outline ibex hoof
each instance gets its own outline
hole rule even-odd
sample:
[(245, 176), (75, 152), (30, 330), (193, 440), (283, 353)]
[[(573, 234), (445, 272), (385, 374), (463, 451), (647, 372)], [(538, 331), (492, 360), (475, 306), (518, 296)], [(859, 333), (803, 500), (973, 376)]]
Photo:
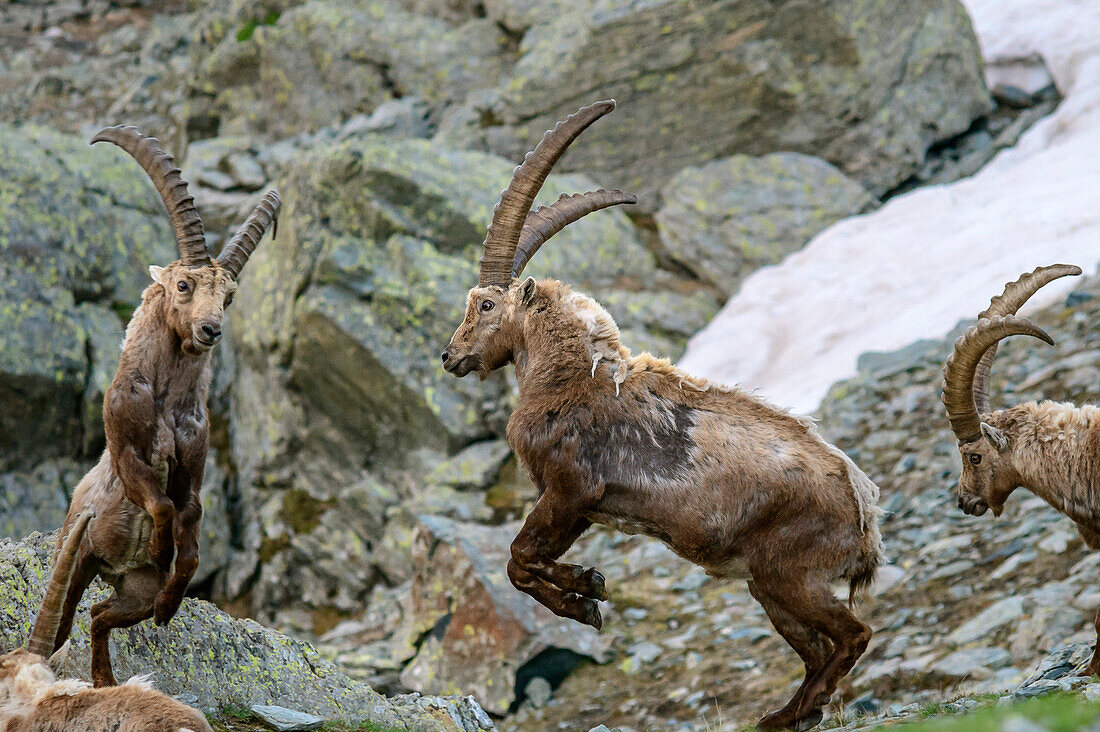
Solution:
[(605, 585), (605, 577), (599, 571), (594, 568), (589, 568), (584, 571), (581, 577), (587, 588), (583, 594), (587, 597), (600, 601), (606, 601), (608, 598)]
[(575, 618), (580, 622), (593, 627), (598, 630), (602, 629), (602, 618), (597, 601), (587, 598), (582, 598), (582, 611), (580, 617)]

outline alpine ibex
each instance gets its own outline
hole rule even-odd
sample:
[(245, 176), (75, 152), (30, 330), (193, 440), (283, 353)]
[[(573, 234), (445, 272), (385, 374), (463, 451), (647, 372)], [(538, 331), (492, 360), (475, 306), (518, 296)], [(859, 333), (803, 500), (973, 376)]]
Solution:
[[(999, 517), (1009, 496), (1018, 487), (1024, 487), (1076, 522), (1081, 536), (1090, 548), (1100, 549), (1100, 433), (1100, 409), (1090, 405), (1079, 407), (1067, 403), (1027, 402), (1003, 410), (991, 411), (989, 399), (989, 374), (999, 341), (1013, 335), (1029, 335), (1054, 345), (1049, 335), (1016, 312), (1039, 288), (1059, 277), (1082, 274), (1080, 267), (1061, 264), (1038, 268), (1006, 286), (1003, 294), (993, 298), (988, 309), (979, 314), (979, 321), (958, 339), (945, 366), (942, 397), (952, 429), (957, 438), (963, 468), (956, 488), (959, 508), (969, 515), (980, 516), (988, 510)], [(1100, 657), (1095, 651), (1087, 673), (1100, 675)], [(1100, 645), (1100, 611), (1095, 622)]]
[[(508, 439), (538, 488), (538, 498), (512, 546), (507, 571), (512, 584), (559, 615), (601, 628), (598, 601), (607, 599), (604, 578), (599, 571), (556, 561), (593, 522), (654, 537), (716, 578), (748, 578), (750, 590), (779, 632), (804, 661), (806, 674), (803, 684), (786, 706), (761, 720), (761, 728), (776, 729), (817, 722), (836, 685), (865, 650), (872, 631), (849, 611), (853, 596), (871, 582), (882, 557), (876, 487), (841, 450), (824, 442), (809, 419), (796, 417), (740, 390), (711, 384), (649, 354), (630, 355), (610, 314), (594, 300), (555, 280), (519, 279), (525, 265), (544, 242), (568, 224), (597, 209), (636, 201), (633, 196), (605, 189), (567, 198), (528, 213), (553, 164), (584, 129), (615, 107), (611, 100), (585, 107), (548, 132), (518, 168), (495, 209), (484, 245), (478, 286), (469, 291), (465, 318), (442, 354), (443, 368), (458, 377), (475, 372), (481, 377), (514, 362), (520, 398), (507, 426)], [(829, 585), (843, 579), (850, 585), (849, 607), (835, 597)]]
[(68, 534), (55, 553), (54, 569), (26, 649), (17, 649), (0, 656), (0, 729), (10, 732), (53, 732), (64, 730), (87, 732), (211, 732), (211, 727), (199, 712), (155, 690), (140, 676), (120, 686), (97, 689), (81, 680), (58, 680), (54, 670), (67, 654), (68, 642), (55, 652), (51, 652), (76, 561), (76, 556), (92, 514), (88, 512), (74, 516)]
[(118, 370), (105, 396), (103, 410), (107, 447), (99, 462), (76, 486), (61, 535), (68, 535), (79, 515), (94, 510), (98, 516), (81, 543), (57, 631), (50, 643), (55, 650), (68, 639), (75, 609), (89, 583), (99, 575), (115, 589), (113, 596), (91, 608), (92, 679), (96, 686), (115, 685), (107, 642), (112, 628), (128, 627), (150, 617), (163, 625), (176, 613), (198, 564), (198, 542), (202, 510), (200, 495), (209, 438), (207, 396), (211, 375), (211, 350), (220, 340), (224, 311), (232, 299), (241, 270), (277, 214), (281, 202), (275, 190), (269, 191), (215, 261), (207, 253), (202, 223), (178, 169), (155, 138), (145, 137), (133, 127), (104, 128), (91, 140), (112, 142), (133, 156), (150, 177), (169, 211), (181, 259), (164, 267), (150, 266), (151, 283), (126, 329)]

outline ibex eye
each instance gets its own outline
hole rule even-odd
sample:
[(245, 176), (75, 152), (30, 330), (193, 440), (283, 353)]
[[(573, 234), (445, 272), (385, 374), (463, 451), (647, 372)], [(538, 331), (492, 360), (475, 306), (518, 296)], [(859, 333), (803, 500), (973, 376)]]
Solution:
[(177, 288), (179, 292), (187, 292), (189, 288), (188, 282), (180, 280), (177, 284)]
[(487, 312), (493, 309), (494, 305), (492, 301), (487, 300), (482, 302), (481, 308), (482, 312)]
[(973, 465), (979, 465), (981, 462), (981, 455), (977, 454), (969, 454), (969, 462)]

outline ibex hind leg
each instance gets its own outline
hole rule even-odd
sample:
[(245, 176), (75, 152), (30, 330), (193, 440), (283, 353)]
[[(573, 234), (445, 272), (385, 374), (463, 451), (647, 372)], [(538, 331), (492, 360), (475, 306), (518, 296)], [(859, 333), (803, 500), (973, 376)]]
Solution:
[(759, 576), (754, 573), (754, 580), (758, 589), (772, 598), (799, 623), (817, 632), (831, 642), (832, 649), (820, 670), (804, 682), (803, 687), (788, 706), (795, 706), (791, 716), (787, 707), (762, 719), (758, 726), (763, 729), (807, 728), (821, 719), (822, 709), (829, 701), (840, 679), (848, 673), (865, 650), (872, 634), (871, 629), (852, 614), (845, 604), (835, 597), (827, 581), (811, 575), (796, 577)]
[(93, 606), (91, 612), (92, 680), (96, 687), (115, 685), (109, 649), (109, 636), (113, 629), (130, 627), (153, 616), (155, 599), (165, 576), (153, 566), (140, 569), (134, 569), (122, 577), (121, 584), (115, 587), (116, 592), (110, 598)]
[[(782, 602), (761, 591), (752, 580), (748, 584), (750, 594), (761, 604), (776, 630), (795, 651), (804, 663), (805, 675), (802, 683), (790, 701), (780, 710), (770, 715), (771, 720), (782, 728), (795, 725), (797, 713), (808, 685), (820, 672), (825, 666), (833, 650), (833, 645), (827, 638), (798, 620), (795, 616), (785, 610)], [(820, 712), (814, 720), (812, 716), (804, 722), (817, 724), (821, 717)]]
[[(1095, 646), (1092, 658), (1088, 666), (1078, 674), (1081, 676), (1100, 676), (1100, 610), (1098, 610), (1094, 620), (1094, 624), (1097, 634), (1097, 642)], [(1089, 548), (1094, 549), (1100, 549), (1100, 534), (1089, 527), (1078, 523), (1078, 529), (1083, 539)]]

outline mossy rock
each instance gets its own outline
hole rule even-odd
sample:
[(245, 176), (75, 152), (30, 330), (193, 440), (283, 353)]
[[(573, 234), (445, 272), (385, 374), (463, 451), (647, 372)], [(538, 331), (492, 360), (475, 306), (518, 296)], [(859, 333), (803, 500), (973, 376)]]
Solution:
[(874, 206), (874, 200), (862, 186), (822, 159), (796, 153), (775, 153), (759, 157), (739, 155), (680, 171), (665, 187), (664, 204), (657, 215), (663, 247), (671, 258), (729, 298), (737, 289), (742, 279), (759, 267), (777, 263), (809, 242), (811, 238), (837, 220), (866, 211)]

